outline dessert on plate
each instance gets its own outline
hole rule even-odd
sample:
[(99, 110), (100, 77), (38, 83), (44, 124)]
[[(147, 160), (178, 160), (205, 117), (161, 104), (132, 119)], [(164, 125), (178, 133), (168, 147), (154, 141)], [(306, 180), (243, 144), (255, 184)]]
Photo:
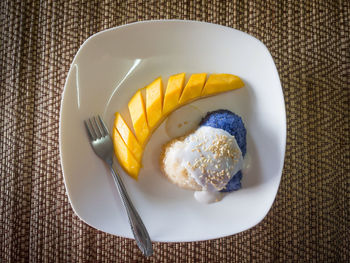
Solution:
[(218, 110), (209, 113), (204, 117), (199, 126), (195, 131), (185, 136), (172, 140), (164, 146), (163, 152), (161, 156), (161, 164), (162, 170), (166, 177), (173, 183), (183, 188), (195, 191), (194, 195), (197, 201), (205, 203), (210, 203), (221, 200), (223, 196), (222, 192), (229, 192), (240, 189), (242, 176), (243, 159), (246, 153), (246, 130), (242, 119), (237, 115), (227, 110)]

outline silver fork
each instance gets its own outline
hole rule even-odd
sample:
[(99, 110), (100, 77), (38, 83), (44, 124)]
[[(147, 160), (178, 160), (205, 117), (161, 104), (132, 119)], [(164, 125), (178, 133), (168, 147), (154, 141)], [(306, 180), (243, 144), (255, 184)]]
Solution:
[(140, 249), (145, 256), (150, 256), (153, 252), (152, 244), (148, 233), (139, 215), (133, 205), (128, 195), (120, 176), (117, 173), (112, 166), (113, 164), (113, 143), (110, 135), (107, 130), (106, 126), (100, 116), (94, 117), (84, 121), (85, 126), (87, 131), (90, 143), (93, 149), (97, 156), (98, 156), (107, 163), (110, 169), (112, 174), (123, 204), (128, 216), (129, 222), (134, 236), (137, 244)]

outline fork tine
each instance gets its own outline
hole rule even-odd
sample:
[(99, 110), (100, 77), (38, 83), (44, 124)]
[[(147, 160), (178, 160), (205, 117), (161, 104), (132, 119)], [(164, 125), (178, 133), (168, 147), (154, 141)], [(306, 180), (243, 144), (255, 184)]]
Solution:
[(101, 128), (98, 121), (97, 120), (97, 119), (94, 115), (93, 119), (96, 129), (97, 130), (95, 130), (98, 137), (99, 138), (103, 137), (103, 132), (102, 134)]
[(88, 134), (90, 141), (95, 140), (96, 138), (93, 133), (86, 120), (84, 120), (84, 124)]
[(94, 140), (98, 139), (99, 137), (93, 124), (93, 122), (91, 118), (89, 118), (89, 122), (90, 126), (89, 127), (91, 128), (90, 131), (93, 136)]
[(108, 135), (109, 134), (106, 126), (104, 122), (100, 116), (99, 114), (98, 117), (98, 118), (102, 127), (104, 136)]

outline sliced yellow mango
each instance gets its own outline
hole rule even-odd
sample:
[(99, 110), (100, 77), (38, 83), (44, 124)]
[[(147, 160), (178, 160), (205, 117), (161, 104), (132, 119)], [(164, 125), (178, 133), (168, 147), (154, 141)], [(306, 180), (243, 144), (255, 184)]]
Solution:
[(150, 134), (150, 132), (147, 121), (145, 106), (144, 101), (142, 97), (141, 90), (138, 90), (131, 99), (128, 104), (129, 111), (133, 125), (136, 136), (141, 146), (145, 146), (144, 145), (148, 138)]
[(113, 128), (113, 133), (114, 151), (117, 158), (120, 164), (127, 173), (132, 177), (137, 180), (138, 178), (138, 174), (140, 169), (140, 165), (129, 150), (116, 128)]
[(179, 107), (184, 105), (196, 99), (240, 88), (244, 86), (243, 81), (237, 76), (229, 74), (211, 74), (205, 83), (207, 73), (193, 74), (184, 89), (185, 73), (180, 73), (169, 78), (165, 94), (163, 99), (163, 93), (162, 80), (160, 77), (144, 88), (146, 96), (145, 102), (140, 89), (138, 90), (131, 99), (128, 104), (130, 114), (135, 133), (135, 136), (120, 114), (116, 112), (115, 122), (113, 130), (114, 151), (119, 162), (128, 174), (137, 180), (141, 164), (142, 156), (145, 145), (152, 133), (156, 129), (166, 116)]
[(170, 76), (166, 90), (164, 98), (163, 111), (163, 116), (165, 116), (172, 112), (174, 110), (179, 106), (178, 103), (180, 97), (183, 89), (185, 78), (185, 73), (181, 73), (171, 76)]
[(244, 82), (237, 76), (230, 74), (214, 74), (210, 75), (202, 91), (201, 96), (205, 96), (212, 95), (223, 92), (240, 88), (244, 86)]
[(136, 138), (120, 114), (117, 112), (115, 116), (114, 128), (116, 128), (125, 143), (135, 158), (140, 164), (141, 162), (143, 150)]
[(192, 74), (183, 91), (179, 101), (179, 104), (184, 104), (189, 102), (200, 97), (206, 78), (207, 74), (205, 73), (200, 73), (198, 74)]
[(159, 77), (150, 84), (149, 85), (145, 87), (146, 91), (146, 109), (148, 125), (151, 131), (156, 127), (162, 116), (163, 98), (163, 88), (162, 81), (161, 77)]

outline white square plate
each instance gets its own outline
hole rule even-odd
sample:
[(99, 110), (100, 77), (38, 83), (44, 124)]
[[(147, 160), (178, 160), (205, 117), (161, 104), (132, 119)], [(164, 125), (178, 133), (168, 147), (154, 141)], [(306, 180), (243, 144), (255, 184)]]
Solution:
[(106, 30), (92, 36), (82, 45), (72, 63), (66, 82), (63, 94), (60, 117), (60, 152), (65, 184), (70, 202), (76, 214), (85, 222), (95, 228), (116, 235), (129, 238), (133, 237), (112, 178), (107, 168), (93, 152), (88, 142), (82, 120), (100, 113), (111, 129), (113, 123), (114, 113), (119, 110), (124, 116), (127, 111), (127, 103), (135, 91), (161, 75), (166, 82), (169, 76), (180, 72), (193, 73), (230, 73), (240, 76), (246, 84), (244, 88), (191, 103), (204, 114), (208, 111), (222, 108), (230, 110), (242, 116), (248, 132), (247, 143), (252, 162), (251, 169), (244, 176), (241, 189), (228, 195), (220, 202), (208, 205), (197, 203), (193, 197), (193, 192), (181, 189), (167, 181), (161, 174), (158, 163), (160, 145), (168, 140), (164, 131), (164, 124), (160, 126), (147, 145), (138, 183), (126, 175), (117, 164), (117, 169), (123, 178), (127, 189), (148, 230), (152, 240), (165, 242), (206, 240), (234, 234), (249, 229), (261, 221), (268, 212), (275, 198), (280, 182), (284, 159), (286, 136), (286, 118), (283, 94), (278, 74), (271, 55), (262, 42), (247, 34), (231, 28), (202, 22), (170, 20), (172, 21), (151, 21), (135, 23)]

